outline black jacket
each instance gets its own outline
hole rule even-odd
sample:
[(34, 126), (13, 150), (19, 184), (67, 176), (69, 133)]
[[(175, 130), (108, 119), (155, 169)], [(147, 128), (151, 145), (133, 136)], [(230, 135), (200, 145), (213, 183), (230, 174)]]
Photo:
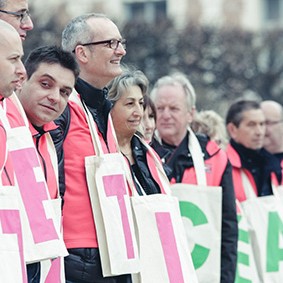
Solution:
[[(221, 180), (220, 186), (222, 186), (222, 228), (221, 235), (222, 233), (221, 254), (221, 283), (234, 283), (236, 271), (237, 257), (238, 227), (236, 214), (236, 210), (234, 190), (232, 179), (232, 169), (231, 165), (228, 161)], [(192, 158), (188, 148), (188, 143), (189, 133), (177, 148), (165, 143), (161, 145), (155, 142), (152, 145), (166, 165), (170, 167), (170, 173), (168, 175), (169, 179), (175, 178), (177, 182), (181, 182), (183, 174), (186, 169), (194, 166)], [(197, 135), (203, 154), (204, 160), (211, 158), (211, 156), (207, 150), (207, 146), (209, 139), (203, 135)]]
[(273, 155), (267, 151), (263, 148), (257, 150), (253, 150), (249, 148), (247, 148), (231, 139), (230, 142), (231, 145), (236, 151), (238, 153), (241, 160), (242, 167), (250, 171), (254, 179), (257, 188), (258, 196), (272, 195), (271, 178), (271, 172), (274, 172), (276, 175), (280, 185), (282, 177), (281, 174), (281, 166), (279, 160)]
[(133, 137), (131, 141), (131, 146), (135, 163), (130, 168), (133, 176), (134, 174), (136, 178), (134, 178), (133, 178), (138, 193), (141, 195), (143, 194), (140, 189), (138, 183), (137, 185), (136, 179), (138, 180), (144, 191), (147, 195), (159, 193), (161, 193), (159, 186), (152, 176), (147, 163), (147, 159), (146, 157), (147, 153), (147, 149), (141, 142), (138, 137), (134, 136)]

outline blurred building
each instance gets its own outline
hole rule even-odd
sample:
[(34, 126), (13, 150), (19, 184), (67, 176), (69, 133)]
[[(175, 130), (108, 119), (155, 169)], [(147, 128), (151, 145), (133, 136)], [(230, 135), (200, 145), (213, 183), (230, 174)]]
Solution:
[[(255, 31), (268, 28), (283, 26), (283, 0), (190, 0), (99, 0), (82, 0), (78, 1), (68, 0), (59, 1), (60, 5), (64, 4), (69, 13), (73, 16), (83, 13), (93, 11), (106, 13), (110, 17), (122, 23), (134, 18), (137, 19), (142, 19), (148, 22), (156, 23), (160, 17), (165, 15), (173, 20), (176, 26), (180, 28), (189, 23), (230, 27), (236, 27)], [(41, 0), (29, 0), (35, 7), (36, 11), (42, 9), (46, 11), (59, 4), (57, 0), (50, 0), (45, 2), (43, 7)]]

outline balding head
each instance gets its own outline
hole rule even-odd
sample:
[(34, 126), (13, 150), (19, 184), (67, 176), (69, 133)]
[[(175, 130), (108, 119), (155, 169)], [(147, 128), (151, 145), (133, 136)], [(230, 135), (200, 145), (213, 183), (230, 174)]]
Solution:
[(17, 33), (16, 29), (11, 25), (5, 21), (0, 19), (0, 28), (1, 32), (4, 31), (16, 32)]
[(15, 29), (11, 25), (4, 21), (0, 20), (0, 71), (1, 75), (0, 86), (0, 94), (2, 97), (6, 97), (10, 96), (15, 89), (20, 86), (21, 78), (25, 77), (25, 70), (21, 59), (23, 55), (23, 51), (22, 42), (19, 35)]
[(275, 101), (270, 100), (266, 100), (266, 101), (261, 102), (261, 109), (263, 110), (266, 121), (266, 133), (264, 143), (264, 148), (273, 154), (283, 152), (283, 144), (282, 140), (283, 134), (283, 109), (281, 104)]

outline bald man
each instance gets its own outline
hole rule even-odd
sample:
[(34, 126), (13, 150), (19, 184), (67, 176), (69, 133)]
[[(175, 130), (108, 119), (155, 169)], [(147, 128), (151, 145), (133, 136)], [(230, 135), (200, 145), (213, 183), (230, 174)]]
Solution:
[(281, 154), (283, 160), (283, 109), (282, 105), (275, 101), (270, 100), (266, 100), (266, 101), (261, 102), (261, 109), (263, 110), (266, 121), (266, 132), (264, 140), (264, 146), (266, 150), (273, 154)]
[[(12, 160), (9, 154), (7, 145), (8, 133), (8, 124), (13, 125), (14, 119), (9, 119), (15, 114), (15, 118), (18, 116), (16, 107), (10, 97), (13, 96), (13, 92), (20, 82), (20, 77), (25, 74), (25, 69), (21, 60), (23, 53), (22, 42), (18, 33), (11, 25), (4, 21), (0, 20), (0, 71), (1, 75), (0, 84), (0, 158), (0, 184), (2, 190), (2, 187), (14, 185)], [(0, 274), (0, 282), (6, 282), (7, 277), (5, 277), (5, 273), (9, 271), (10, 275), (9, 278), (10, 282), (16, 282), (17, 279), (13, 276), (18, 276), (11, 270), (5, 270), (5, 272), (1, 271)], [(15, 261), (15, 266), (13, 266), (13, 270), (20, 268)], [(1, 221), (5, 216), (5, 212), (1, 211)], [(21, 271), (21, 276), (26, 277), (25, 271)], [(12, 227), (13, 227), (13, 223), (7, 223)], [(3, 267), (2, 261), (1, 266)]]
[(0, 71), (1, 75), (0, 86), (0, 99), (6, 98), (12, 95), (13, 92), (20, 83), (20, 77), (25, 74), (25, 69), (21, 60), (23, 53), (23, 49), (21, 40), (18, 34), (14, 28), (10, 25), (4, 21), (0, 20)]
[(279, 184), (283, 185), (283, 177), (282, 179), (283, 171), (283, 115), (283, 108), (281, 104), (275, 101), (271, 100), (261, 101), (261, 108), (264, 114), (266, 121), (266, 130), (264, 140), (264, 148), (276, 157), (282, 169), (281, 182), (279, 178)]
[[(46, 183), (38, 176), (44, 176), (44, 172), (40, 168), (40, 160), (33, 142), (26, 116), (20, 103), (14, 91), (21, 83), (21, 79), (27, 75), (21, 59), (23, 55), (22, 41), (19, 34), (14, 27), (4, 21), (0, 20), (0, 72), (1, 74), (0, 85), (0, 169), (1, 187), (10, 186), (14, 186), (20, 191), (19, 195), (24, 206), (29, 219), (29, 225), (22, 229), (24, 242), (26, 242), (26, 235), (32, 234), (38, 236), (33, 244), (39, 252), (34, 252), (33, 263), (27, 265), (27, 275), (29, 283), (40, 283), (40, 264), (39, 262), (42, 258), (40, 254), (41, 249), (37, 244), (43, 243), (45, 238), (45, 233), (44, 229), (38, 230), (39, 224), (34, 227), (33, 223), (41, 223), (41, 226), (45, 225), (47, 219), (44, 213), (44, 209), (41, 205), (44, 201), (48, 199), (48, 191)], [(0, 273), (0, 282), (8, 282), (2, 277), (6, 272)], [(56, 231), (54, 224), (51, 220), (50, 231)], [(57, 232), (54, 232), (52, 236), (54, 240), (59, 238)], [(40, 213), (30, 213), (35, 206)], [(16, 282), (12, 273), (9, 282)], [(15, 263), (14, 269), (18, 268)], [(26, 232), (27, 228), (30, 232)]]
[[(0, 71), (1, 75), (0, 84), (0, 109), (2, 112), (4, 101), (4, 99), (10, 97), (13, 93), (14, 89), (17, 87), (20, 82), (20, 77), (25, 74), (25, 69), (21, 60), (23, 54), (23, 50), (21, 41), (19, 36), (15, 29), (10, 25), (4, 21), (0, 20)], [(0, 171), (1, 173), (4, 166), (6, 152), (6, 133), (3, 125), (1, 120), (0, 123), (0, 141), (1, 145), (0, 156)], [(5, 115), (7, 113), (2, 113)]]

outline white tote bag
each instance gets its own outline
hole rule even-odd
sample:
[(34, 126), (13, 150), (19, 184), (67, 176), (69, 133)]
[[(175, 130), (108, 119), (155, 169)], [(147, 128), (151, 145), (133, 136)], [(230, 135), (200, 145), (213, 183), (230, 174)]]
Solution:
[(222, 207), (222, 187), (207, 186), (206, 182), (205, 167), (201, 149), (196, 137), (189, 128), (190, 135), (188, 148), (189, 147), (193, 159), (198, 185), (179, 183), (171, 185), (172, 194), (178, 198), (182, 217), (194, 265), (199, 282), (204, 283), (219, 283), (221, 272), (221, 241)]
[(18, 201), (18, 196), (16, 191), (14, 187), (4, 187), (0, 185), (0, 282), (23, 283), (27, 283), (27, 279), (26, 266), (24, 260), (23, 250), (22, 231), (20, 220), (19, 206)]
[(239, 235), (238, 240), (237, 263), (237, 268), (236, 272), (235, 283), (241, 283), (246, 282), (259, 283), (261, 282), (259, 278), (258, 271), (255, 262), (252, 246), (250, 232), (250, 228), (246, 218), (246, 216), (242, 209), (240, 202), (236, 200), (238, 227)]
[(65, 278), (64, 263), (64, 258), (60, 257), (53, 260), (47, 260), (41, 261), (41, 270), (40, 283), (64, 283), (66, 282)]
[[(128, 167), (126, 172), (128, 183), (132, 191), (131, 201), (135, 217), (136, 229), (138, 234), (139, 244), (139, 250), (141, 265), (141, 269), (140, 273), (132, 276), (133, 282), (144, 283), (158, 282), (167, 283), (191, 283), (198, 282), (191, 258), (184, 228), (181, 217), (177, 198), (171, 196), (170, 185), (162, 166), (161, 162), (157, 158), (151, 147), (144, 143), (154, 160), (164, 190), (167, 194), (158, 194), (146, 195), (140, 185), (140, 189), (143, 194), (142, 197), (138, 195)], [(139, 184), (137, 178), (135, 183)]]
[[(24, 259), (23, 246), (23, 239), (19, 208), (18, 195), (14, 186), (2, 186), (2, 172), (7, 159), (7, 152), (4, 153), (3, 167), (0, 168), (0, 282), (23, 283), (27, 283), (27, 276), (26, 267)], [(1, 124), (7, 125), (7, 120), (5, 110), (0, 105), (0, 116)]]
[[(85, 112), (91, 135), (94, 148), (96, 155), (85, 157), (85, 165), (88, 188), (94, 217), (99, 247), (103, 276), (114, 276), (124, 274), (136, 273), (140, 270), (138, 250), (134, 227), (131, 205), (125, 177), (124, 164), (124, 158), (121, 153), (110, 153), (104, 154), (98, 135), (96, 126), (91, 114), (85, 105), (78, 99), (76, 95), (72, 95), (72, 100), (78, 104)], [(110, 126), (113, 127), (112, 123), (110, 117)]]
[[(14, 166), (14, 172), (17, 191), (19, 200), (24, 246), (24, 255), (26, 263), (37, 262), (46, 259), (55, 258), (59, 256), (65, 256), (68, 254), (63, 241), (62, 237), (57, 229), (55, 224), (57, 220), (55, 215), (45, 179), (35, 147), (28, 126), (28, 122), (24, 112), (16, 96), (11, 97), (18, 108), (25, 122), (24, 126), (14, 128), (10, 127), (8, 119), (4, 124), (7, 135), (7, 147)], [(6, 101), (4, 99), (4, 114), (2, 118), (5, 120), (5, 105)]]
[(87, 179), (96, 228), (102, 265), (103, 275), (108, 276), (131, 273), (135, 273), (139, 271), (139, 260), (138, 251), (134, 228), (133, 218), (128, 190), (124, 172), (124, 165), (123, 156), (118, 153), (112, 153), (99, 156), (90, 156), (85, 158)]
[[(64, 261), (64, 257), (57, 257), (59, 258), (45, 260), (40, 262), (41, 266), (41, 270), (40, 283), (65, 283), (65, 278)], [(62, 220), (61, 213), (62, 215), (61, 206), (61, 198), (58, 193), (56, 200), (55, 198), (51, 200), (56, 217), (57, 220), (55, 224), (56, 224), (58, 230), (63, 234), (62, 229)]]
[(251, 241), (259, 275), (261, 282), (276, 283), (283, 283), (283, 206), (282, 199), (277, 194), (276, 190), (273, 190), (274, 195), (259, 197), (256, 196), (251, 186), (245, 173), (242, 171), (242, 178), (247, 199), (241, 203), (244, 212), (250, 227)]
[(132, 276), (133, 282), (146, 283), (158, 282), (167, 283), (193, 283), (198, 282), (191, 258), (179, 209), (177, 198), (163, 194), (155, 194), (153, 195), (135, 196), (131, 198), (133, 208), (135, 216), (139, 242), (139, 248), (141, 264), (141, 270), (139, 274)]

